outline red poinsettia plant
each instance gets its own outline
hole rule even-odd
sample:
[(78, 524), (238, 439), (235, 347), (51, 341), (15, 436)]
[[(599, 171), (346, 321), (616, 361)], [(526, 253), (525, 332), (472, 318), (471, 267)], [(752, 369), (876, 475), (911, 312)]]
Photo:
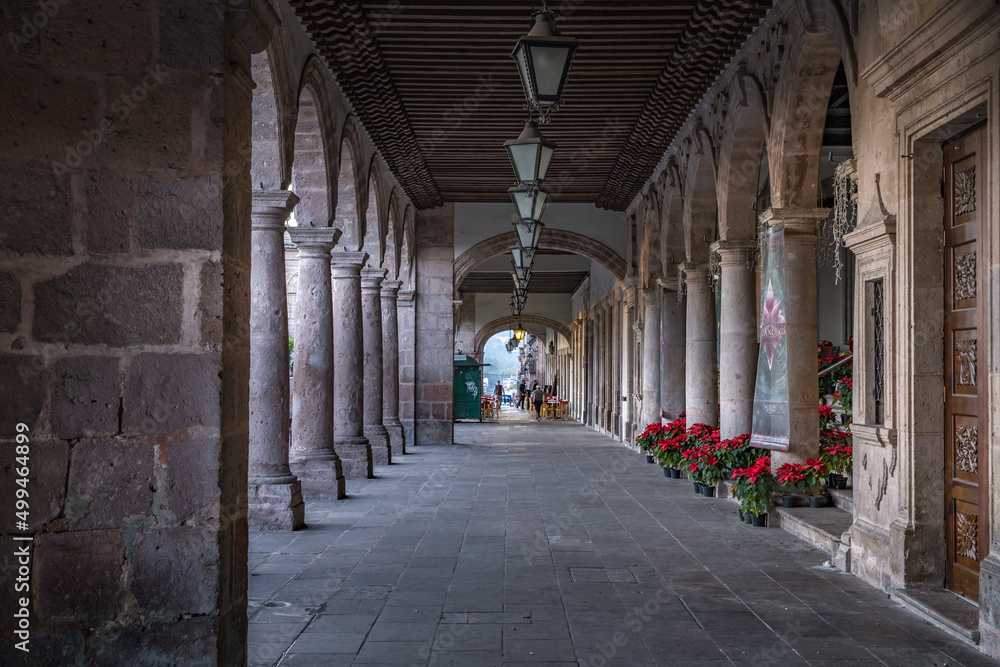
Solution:
[(853, 379), (850, 377), (843, 377), (836, 382), (833, 396), (835, 401), (848, 413), (852, 413), (853, 385)]
[(775, 472), (774, 476), (777, 482), (788, 491), (806, 491), (805, 474), (803, 470), (801, 464), (785, 463), (780, 466)]
[(687, 447), (686, 436), (683, 434), (664, 439), (658, 443), (657, 449), (654, 453), (661, 467), (676, 469), (680, 468), (684, 449)]
[(667, 427), (660, 423), (650, 423), (636, 439), (636, 443), (640, 450), (648, 454), (653, 453), (656, 449), (659, 441), (666, 437), (666, 433)]
[(760, 451), (756, 448), (750, 446), (750, 434), (746, 433), (730, 439), (720, 441), (717, 451), (717, 456), (722, 463), (727, 469), (732, 470), (749, 466), (751, 462), (755, 460)]
[(688, 469), (690, 478), (704, 485), (709, 486), (715, 485), (722, 477), (722, 467), (716, 454), (716, 446), (713, 442), (703, 445), (692, 447), (683, 451), (682, 456), (682, 464)]
[(800, 464), (786, 463), (779, 467), (774, 477), (783, 485), (815, 496), (820, 495), (829, 471), (826, 463), (818, 458), (811, 458)]
[(830, 429), (839, 422), (831, 406), (825, 405), (819, 405), (819, 414), (820, 428), (821, 432)]
[(766, 513), (770, 502), (770, 493), (775, 481), (770, 469), (771, 463), (770, 454), (763, 454), (747, 467), (734, 469), (732, 475), (734, 496), (740, 501), (742, 512), (750, 512), (757, 517)]

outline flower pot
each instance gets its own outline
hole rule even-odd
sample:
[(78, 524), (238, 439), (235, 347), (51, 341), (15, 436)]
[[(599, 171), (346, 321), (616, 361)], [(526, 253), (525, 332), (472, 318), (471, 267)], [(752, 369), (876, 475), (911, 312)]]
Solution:
[(821, 495), (817, 496), (808, 496), (809, 504), (809, 508), (816, 508), (825, 507), (827, 499), (825, 495)]
[(838, 475), (836, 482), (835, 488), (842, 490), (847, 489), (847, 485), (848, 479), (847, 477), (842, 475)]
[(701, 492), (701, 484), (697, 482), (693, 482), (694, 490), (695, 494), (700, 494)]
[(849, 413), (845, 413), (840, 415), (841, 425), (845, 425), (849, 423), (851, 419), (851, 414)]
[(753, 521), (753, 514), (749, 511), (744, 513), (744, 517), (743, 518), (745, 523), (748, 524), (752, 525)]
[(652, 455), (647, 454), (646, 456), (646, 460), (648, 464), (651, 464), (655, 462), (655, 457)]
[(795, 495), (782, 495), (782, 506), (788, 508), (793, 508), (799, 506), (799, 497)]
[(767, 523), (767, 512), (758, 516), (752, 516), (752, 525), (755, 527), (766, 527)]
[(701, 492), (704, 497), (715, 497), (715, 486), (702, 485)]
[(681, 471), (676, 468), (670, 468), (670, 479), (680, 479), (681, 477)]
[(663, 474), (666, 477), (671, 477), (671, 469), (669, 468), (662, 468)]

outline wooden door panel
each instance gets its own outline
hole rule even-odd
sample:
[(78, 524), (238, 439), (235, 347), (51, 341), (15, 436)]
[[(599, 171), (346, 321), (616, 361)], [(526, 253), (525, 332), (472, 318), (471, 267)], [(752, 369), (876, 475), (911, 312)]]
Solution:
[(983, 385), (986, 353), (981, 344), (982, 314), (978, 301), (982, 280), (977, 262), (983, 230), (984, 197), (979, 186), (983, 179), (981, 158), (985, 131), (980, 128), (944, 144), (945, 200), (945, 362), (946, 384), (945, 407), (945, 503), (948, 564), (946, 582), (949, 589), (972, 600), (978, 600), (979, 563), (987, 548), (986, 486), (984, 461), (986, 428)]

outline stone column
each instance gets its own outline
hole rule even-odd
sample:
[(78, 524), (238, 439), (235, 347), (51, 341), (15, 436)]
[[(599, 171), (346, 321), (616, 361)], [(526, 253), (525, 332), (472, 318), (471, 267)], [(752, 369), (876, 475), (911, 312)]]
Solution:
[(753, 259), (757, 246), (757, 240), (741, 241), (718, 241), (711, 246), (720, 255), (721, 279), (721, 315), (719, 328), (720, 342), (719, 364), (720, 372), (720, 437), (725, 440), (751, 431), (758, 350), (754, 263)]
[(661, 336), (660, 326), (661, 322), (661, 289), (656, 287), (643, 289), (643, 328), (642, 397), (643, 415), (638, 428), (644, 429), (647, 424), (660, 422), (660, 358)]
[(365, 378), (363, 361), (364, 357), (364, 341), (362, 321), (361, 271), (369, 255), (364, 252), (333, 252), (331, 258), (334, 299), (333, 313), (335, 354), (334, 359), (334, 404), (333, 415), (335, 447), (343, 462), (345, 476), (352, 479), (373, 478), (373, 461), (371, 444), (364, 434), (364, 416)]
[(405, 453), (405, 447), (403, 430), (399, 415), (399, 338), (397, 308), (397, 298), (402, 282), (397, 280), (383, 280), (381, 288), (381, 310), (383, 346), (383, 404), (382, 421), (388, 432), (391, 451), (398, 454)]
[(331, 228), (290, 227), (288, 233), (298, 248), (299, 280), (296, 309), (297, 313), (292, 402), (292, 425), (291, 468), (301, 479), (326, 483), (336, 489), (336, 498), (346, 498), (344, 473), (341, 460), (334, 448), (333, 427), (333, 355), (334, 349), (330, 268), (331, 251), (341, 234), (340, 230)]
[(383, 423), (384, 395), (382, 310), (381, 301), (381, 285), (387, 273), (386, 269), (369, 267), (361, 270), (361, 283), (363, 326), (364, 364), (364, 434), (371, 444), (373, 464), (386, 465), (391, 464), (392, 454), (388, 431)]
[(817, 359), (818, 327), (816, 267), (816, 241), (818, 224), (828, 217), (829, 209), (808, 209), (772, 208), (764, 213), (764, 219), (770, 226), (784, 224), (784, 310), (787, 352), (790, 432), (788, 452), (772, 452), (772, 467), (776, 469), (785, 462), (800, 462), (819, 455), (818, 373)]
[(661, 303), (661, 332), (662, 348), (661, 371), (661, 409), (666, 418), (671, 421), (679, 417), (686, 409), (685, 379), (686, 375), (686, 307), (683, 291), (679, 290), (678, 276), (668, 280), (661, 281), (664, 291)]
[(404, 454), (406, 445), (414, 444), (415, 382), (415, 290), (399, 290), (397, 305), (397, 313), (399, 337), (399, 419), (403, 426)]
[(304, 526), (304, 507), (299, 480), (289, 471), (289, 412), (288, 335), (283, 239), (286, 221), (298, 199), (292, 192), (280, 191), (254, 191), (252, 200), (250, 348), (248, 521), (251, 529), (262, 530), (274, 529), (295, 530)]
[(712, 285), (709, 277), (707, 264), (686, 262), (682, 266), (685, 275), (687, 307), (686, 318), (686, 374), (685, 378), (686, 420), (689, 425), (700, 423), (715, 425), (718, 420), (718, 384), (716, 330), (716, 321)]

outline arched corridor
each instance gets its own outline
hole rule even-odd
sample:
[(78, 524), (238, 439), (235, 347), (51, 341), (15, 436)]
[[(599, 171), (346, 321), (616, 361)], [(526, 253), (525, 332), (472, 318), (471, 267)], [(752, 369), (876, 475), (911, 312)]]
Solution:
[[(989, 664), (1000, 659), (1000, 186), (1000, 3), (981, 0), (550, 0), (94, 2), (47, 0), (0, 5), (0, 442), (0, 665), (230, 665), (574, 663)], [(528, 411), (491, 404), (495, 383), (542, 401), (531, 424)], [(654, 596), (657, 618), (622, 620)], [(508, 360), (490, 365), (486, 352), (507, 345)]]

